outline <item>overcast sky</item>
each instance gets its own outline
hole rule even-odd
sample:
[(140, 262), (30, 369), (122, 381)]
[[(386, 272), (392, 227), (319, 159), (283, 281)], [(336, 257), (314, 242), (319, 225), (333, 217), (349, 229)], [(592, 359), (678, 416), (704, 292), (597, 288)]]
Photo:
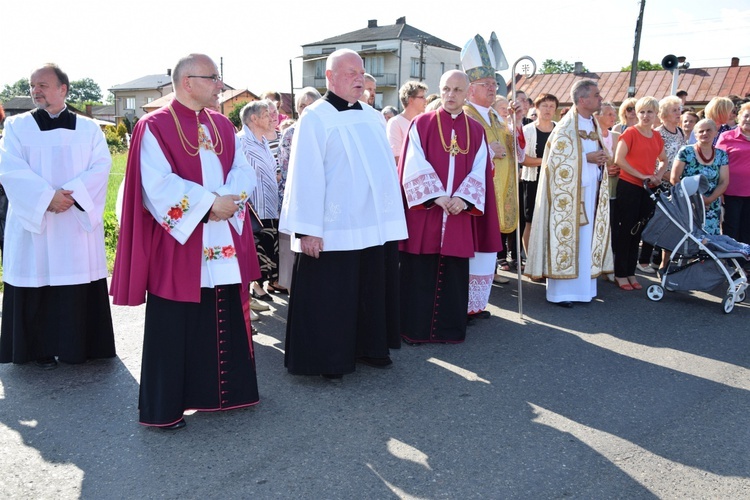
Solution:
[[(632, 61), (635, 28), (640, 4), (640, 0), (539, 0), (523, 2), (479, 2), (463, 16), (459, 9), (470, 3), (439, 0), (428, 2), (359, 2), (332, 0), (316, 3), (322, 7), (319, 12), (309, 9), (310, 2), (215, 2), (130, 0), (120, 3), (97, 0), (36, 0), (30, 4), (15, 1), (3, 6), (0, 88), (28, 76), (33, 69), (46, 62), (56, 62), (75, 80), (90, 77), (104, 90), (146, 75), (165, 73), (182, 55), (200, 51), (223, 63), (225, 82), (235, 88), (247, 88), (256, 93), (271, 89), (290, 92), (290, 60), (294, 61), (294, 87), (301, 86), (300, 46), (366, 27), (369, 19), (377, 19), (379, 26), (394, 24), (396, 19), (405, 15), (408, 24), (460, 47), (477, 33), (486, 38), (495, 30), (510, 65), (524, 54), (533, 57), (540, 66), (545, 59), (580, 61), (592, 72), (616, 71)], [(686, 57), (692, 68), (729, 65), (732, 56), (740, 57), (740, 64), (750, 65), (750, 0), (647, 0), (639, 58), (658, 63), (667, 53)], [(508, 6), (491, 10), (492, 3)], [(510, 71), (502, 73), (508, 81)]]

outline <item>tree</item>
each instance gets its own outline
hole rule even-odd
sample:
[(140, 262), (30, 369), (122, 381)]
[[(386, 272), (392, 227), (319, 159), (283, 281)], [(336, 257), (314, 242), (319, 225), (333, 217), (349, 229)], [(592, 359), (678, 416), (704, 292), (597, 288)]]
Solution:
[(241, 129), (242, 125), (240, 116), (240, 112), (247, 102), (242, 102), (236, 104), (227, 116), (228, 118), (234, 125), (237, 129)]
[[(646, 60), (638, 60), (637, 70), (640, 71), (661, 70), (663, 69), (661, 65), (652, 63)], [(626, 72), (631, 71), (632, 63), (622, 68), (621, 71)]]
[(0, 93), (0, 102), (6, 102), (14, 97), (21, 96), (30, 96), (30, 86), (28, 78), (22, 78), (14, 83), (13, 85), (5, 85), (4, 89)]
[(89, 78), (85, 78), (80, 80), (71, 81), (67, 99), (72, 102), (100, 102), (102, 98), (102, 93), (99, 85), (95, 83), (93, 79)]
[[(545, 74), (558, 73), (570, 73), (575, 71), (575, 65), (566, 61), (561, 60), (557, 60), (547, 59), (542, 64), (541, 73)], [(582, 71), (585, 73), (589, 71), (583, 66)]]

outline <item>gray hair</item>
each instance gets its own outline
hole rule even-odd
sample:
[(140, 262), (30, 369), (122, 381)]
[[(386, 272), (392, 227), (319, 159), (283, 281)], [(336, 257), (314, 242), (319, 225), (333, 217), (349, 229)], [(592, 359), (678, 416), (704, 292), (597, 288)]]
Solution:
[(376, 78), (370, 74), (368, 73), (366, 73), (362, 76), (364, 76), (364, 80), (369, 81), (375, 83), (377, 83)]
[(295, 108), (299, 114), (299, 109), (304, 100), (308, 99), (312, 101), (315, 101), (321, 98), (321, 95), (319, 91), (313, 87), (304, 87), (300, 92), (295, 98)]
[(617, 107), (611, 102), (607, 101), (602, 103), (599, 111), (594, 112), (595, 117), (596, 116), (600, 116), (603, 112), (605, 108), (612, 108), (615, 113), (616, 116), (617, 114)]
[(172, 84), (175, 89), (178, 87), (180, 82), (184, 76), (191, 72), (194, 66), (197, 57), (203, 55), (194, 53), (183, 57), (179, 59), (172, 72)]
[(241, 119), (242, 123), (247, 125), (251, 118), (251, 116), (260, 116), (263, 112), (268, 110), (268, 103), (264, 100), (260, 100), (258, 101), (253, 101), (249, 102), (241, 109), (240, 114)]
[(579, 99), (583, 98), (588, 97), (591, 92), (591, 89), (598, 87), (597, 83), (595, 81), (587, 79), (577, 80), (573, 86), (571, 90), (571, 98), (574, 105), (577, 105)]

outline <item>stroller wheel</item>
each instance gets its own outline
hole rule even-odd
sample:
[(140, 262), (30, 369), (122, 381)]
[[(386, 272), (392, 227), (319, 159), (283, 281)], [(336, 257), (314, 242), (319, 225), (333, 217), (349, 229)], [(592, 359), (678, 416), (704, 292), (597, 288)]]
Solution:
[(658, 301), (662, 299), (664, 295), (664, 290), (661, 285), (653, 284), (648, 287), (647, 292), (647, 296), (650, 300), (654, 301)]
[(746, 293), (745, 290), (743, 290), (737, 293), (735, 302), (742, 302), (744, 301), (746, 297)]
[(725, 313), (728, 314), (733, 310), (735, 304), (734, 295), (730, 293), (722, 300), (722, 306)]

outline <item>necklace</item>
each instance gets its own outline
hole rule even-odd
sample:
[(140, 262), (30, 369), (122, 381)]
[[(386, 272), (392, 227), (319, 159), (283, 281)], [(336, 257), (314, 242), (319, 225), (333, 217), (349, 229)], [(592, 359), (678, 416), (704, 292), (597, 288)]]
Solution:
[(467, 142), (465, 150), (460, 148), (457, 142), (456, 136), (452, 134), (450, 146), (447, 145), (442, 131), (440, 116), (440, 112), (437, 112), (437, 120), (439, 133), (442, 145), (446, 153), (447, 151), (450, 155), (455, 157), (458, 154), (467, 154), (469, 150), (470, 144), (469, 125), (468, 118), (464, 112), (464, 115), (466, 127)]
[(696, 145), (698, 154), (702, 161), (707, 164), (711, 164), (713, 162), (715, 155), (715, 149), (712, 145), (711, 147), (711, 154), (709, 158), (706, 158), (703, 153), (701, 148), (700, 145)]
[[(199, 135), (199, 143), (196, 147), (190, 143), (183, 131), (177, 116), (171, 104), (168, 107), (173, 118), (179, 135), (182, 147), (188, 155), (194, 157), (198, 155), (201, 147), (201, 139)], [(217, 155), (221, 155), (223, 151), (223, 144), (217, 128), (209, 113), (205, 113), (212, 127), (213, 132), (213, 136), (217, 138), (217, 141), (215, 145), (209, 141), (211, 148)], [(197, 115), (196, 118), (199, 129), (203, 130)]]

